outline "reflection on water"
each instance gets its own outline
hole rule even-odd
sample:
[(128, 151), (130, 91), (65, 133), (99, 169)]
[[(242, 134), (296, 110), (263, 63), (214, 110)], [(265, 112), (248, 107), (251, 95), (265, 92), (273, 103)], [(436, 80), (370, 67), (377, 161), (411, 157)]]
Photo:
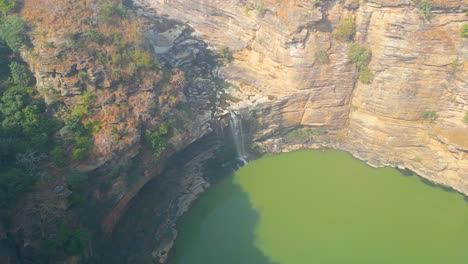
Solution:
[(239, 185), (234, 183), (234, 178), (230, 177), (224, 182), (218, 186), (214, 186), (208, 194), (201, 197), (192, 210), (191, 215), (183, 220), (188, 221), (181, 224), (180, 232), (183, 237), (173, 252), (174, 256), (170, 263), (175, 263), (234, 264), (244, 263), (267, 264), (277, 264), (269, 259), (257, 248), (255, 232), (259, 219), (259, 213), (253, 208), (248, 196)]

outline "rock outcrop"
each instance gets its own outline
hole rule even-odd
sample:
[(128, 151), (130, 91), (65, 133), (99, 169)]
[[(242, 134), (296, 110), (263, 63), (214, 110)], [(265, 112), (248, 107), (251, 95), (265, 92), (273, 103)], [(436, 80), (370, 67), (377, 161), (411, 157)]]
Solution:
[[(250, 110), (259, 126), (255, 139), (261, 141), (300, 127), (326, 127), (329, 145), (346, 150), (375, 166), (390, 165), (406, 167), (435, 182), (449, 186), (468, 195), (468, 124), (463, 121), (468, 107), (468, 41), (461, 38), (461, 28), (468, 20), (464, 13), (468, 3), (462, 0), (432, 1), (432, 19), (423, 18), (417, 6), (410, 0), (391, 1), (387, 0), (351, 1), (295, 1), (187, 0), (136, 0), (137, 4), (144, 10), (187, 23), (216, 50), (226, 45), (232, 53), (233, 59), (219, 74), (237, 87), (227, 91), (238, 99), (230, 107)], [(347, 55), (347, 44), (336, 41), (331, 34), (341, 20), (350, 15), (356, 19), (356, 32), (354, 41), (369, 48), (373, 55), (369, 67), (375, 75), (371, 84), (357, 82), (357, 72)], [(322, 63), (315, 57), (318, 50), (328, 53), (328, 63)], [(422, 118), (424, 112), (435, 112), (438, 117), (433, 123)]]

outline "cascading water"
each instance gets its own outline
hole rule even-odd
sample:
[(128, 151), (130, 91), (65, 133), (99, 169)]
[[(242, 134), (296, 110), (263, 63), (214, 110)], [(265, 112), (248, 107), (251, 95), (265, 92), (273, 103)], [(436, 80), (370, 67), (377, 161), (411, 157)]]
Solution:
[(230, 112), (229, 117), (230, 127), (230, 131), (233, 138), (233, 142), (236, 150), (238, 160), (244, 165), (247, 164), (247, 154), (245, 148), (245, 143), (242, 124), (242, 119), (237, 116), (235, 112)]

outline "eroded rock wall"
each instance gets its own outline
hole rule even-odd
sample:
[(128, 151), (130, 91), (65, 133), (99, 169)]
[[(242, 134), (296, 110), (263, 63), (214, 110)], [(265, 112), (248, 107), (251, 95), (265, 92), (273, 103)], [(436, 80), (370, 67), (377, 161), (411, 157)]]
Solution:
[[(432, 1), (432, 20), (421, 18), (419, 10), (411, 0), (390, 1), (386, 0), (352, 1), (279, 1), (205, 0), (135, 0), (142, 9), (187, 23), (216, 50), (226, 45), (233, 52), (233, 59), (219, 74), (239, 88), (227, 91), (241, 100), (231, 104), (233, 108), (248, 109), (254, 112), (260, 127), (255, 139), (262, 140), (300, 126), (325, 127), (334, 147), (346, 150), (376, 166), (392, 164), (409, 168), (436, 182), (448, 185), (468, 195), (468, 126), (463, 119), (468, 107), (468, 41), (461, 38), (461, 28), (468, 20), (464, 13), (468, 3), (462, 0)], [(370, 66), (375, 78), (371, 84), (363, 84), (357, 81), (357, 72), (347, 55), (347, 44), (335, 41), (332, 33), (339, 21), (351, 14), (356, 20), (356, 33), (354, 41), (371, 49), (373, 54)], [(422, 118), (423, 111), (435, 111), (439, 118), (431, 123)], [(321, 50), (328, 54), (329, 63), (320, 63), (314, 54)]]

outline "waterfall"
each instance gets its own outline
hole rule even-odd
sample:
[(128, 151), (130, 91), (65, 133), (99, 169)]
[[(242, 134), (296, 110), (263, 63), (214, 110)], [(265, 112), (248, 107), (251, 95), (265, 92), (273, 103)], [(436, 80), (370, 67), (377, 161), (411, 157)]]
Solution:
[(237, 156), (238, 160), (242, 162), (242, 165), (245, 165), (247, 162), (247, 154), (245, 148), (245, 143), (242, 124), (242, 119), (237, 116), (234, 112), (230, 112), (229, 119), (230, 127), (230, 131), (233, 138), (233, 142), (237, 153)]

